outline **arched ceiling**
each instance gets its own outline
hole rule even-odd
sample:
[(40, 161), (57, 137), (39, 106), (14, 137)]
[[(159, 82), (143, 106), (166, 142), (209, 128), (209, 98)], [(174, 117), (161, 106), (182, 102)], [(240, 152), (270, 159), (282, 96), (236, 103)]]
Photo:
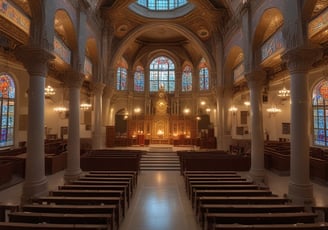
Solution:
[[(125, 50), (123, 54), (129, 63), (134, 63), (137, 57), (144, 56), (139, 52), (152, 52), (156, 49), (167, 49), (180, 55), (182, 61), (188, 58), (195, 66), (205, 52), (210, 52), (213, 41), (213, 37), (218, 37), (219, 27), (223, 24), (223, 20), (229, 15), (225, 0), (188, 0), (192, 5), (192, 9), (181, 15), (171, 11), (172, 17), (162, 18), (156, 18), (144, 17), (130, 9), (131, 4), (136, 2), (133, 0), (102, 0), (99, 5), (102, 17), (109, 23), (113, 30), (115, 36), (113, 40), (113, 46), (119, 45), (121, 41), (125, 40), (136, 30), (138, 30), (138, 36), (133, 38), (127, 43), (125, 43)], [(186, 33), (195, 35), (195, 39), (190, 39)], [(141, 27), (148, 27), (143, 31), (139, 32)], [(202, 50), (201, 46), (207, 47), (207, 51)], [(174, 30), (170, 25), (177, 25)], [(194, 40), (198, 40), (203, 44), (201, 45)], [(181, 26), (181, 30), (175, 29)], [(154, 25), (150, 30), (149, 26)]]

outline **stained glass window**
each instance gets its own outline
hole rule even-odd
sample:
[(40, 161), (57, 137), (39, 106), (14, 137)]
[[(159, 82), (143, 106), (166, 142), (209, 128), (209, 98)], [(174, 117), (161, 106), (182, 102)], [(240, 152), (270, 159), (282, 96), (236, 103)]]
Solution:
[(173, 10), (184, 5), (188, 3), (188, 1), (186, 0), (138, 0), (135, 2), (140, 5), (149, 9), (149, 10), (160, 11), (169, 10)]
[(313, 139), (314, 145), (324, 146), (328, 146), (328, 82), (327, 80), (323, 80), (316, 85), (313, 91), (312, 99), (313, 123)]
[(12, 78), (9, 74), (5, 73), (0, 73), (0, 107), (1, 111), (0, 136), (0, 147), (12, 146), (14, 143), (14, 127), (15, 97), (15, 86), (14, 82)]
[(187, 65), (184, 68), (182, 75), (182, 91), (184, 92), (188, 92), (192, 90), (192, 70), (191, 66)]
[(203, 57), (202, 59), (199, 66), (199, 78), (200, 90), (208, 90), (209, 88), (209, 73), (206, 61)]
[(150, 81), (150, 92), (156, 92), (160, 89), (158, 88), (163, 88), (167, 92), (174, 92), (175, 90), (175, 66), (171, 59), (168, 58), (163, 56), (161, 56), (156, 58), (151, 62), (150, 67), (149, 79)]
[(136, 70), (134, 74), (134, 90), (138, 92), (140, 92), (144, 91), (144, 70), (142, 66), (137, 66)]
[(126, 62), (123, 58), (121, 58), (117, 65), (117, 74), (116, 81), (117, 79), (116, 85), (117, 85), (116, 89), (119, 90), (127, 90), (127, 72), (128, 66)]

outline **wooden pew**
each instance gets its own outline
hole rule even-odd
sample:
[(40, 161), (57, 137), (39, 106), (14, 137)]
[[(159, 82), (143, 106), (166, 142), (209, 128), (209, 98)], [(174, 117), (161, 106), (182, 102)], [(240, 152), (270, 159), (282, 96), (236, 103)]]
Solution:
[(129, 181), (114, 180), (112, 181), (104, 181), (86, 180), (76, 180), (69, 183), (72, 185), (101, 185), (99, 186), (106, 185), (123, 185), (128, 187), (129, 194), (133, 194), (133, 189), (134, 189)]
[(55, 197), (86, 197), (93, 198), (102, 197), (115, 198), (119, 198), (121, 201), (122, 214), (125, 216), (125, 212), (127, 208), (127, 202), (124, 196), (123, 195), (123, 191), (113, 190), (54, 190), (49, 192), (49, 195)]
[(87, 178), (104, 178), (109, 180), (113, 177), (118, 178), (130, 178), (134, 187), (135, 186), (137, 185), (137, 177), (133, 174), (123, 174), (115, 173), (111, 173), (109, 174), (85, 174), (84, 177)]
[(188, 195), (189, 193), (190, 190), (191, 192), (191, 186), (196, 185), (254, 185), (254, 183), (250, 181), (221, 181), (213, 180), (207, 179), (209, 180), (203, 180), (189, 181), (188, 185), (186, 185), (186, 191)]
[(138, 172), (136, 171), (89, 171), (86, 173), (91, 174), (115, 174), (113, 173), (123, 174), (134, 175), (136, 182), (138, 179)]
[(67, 197), (69, 196), (64, 197), (46, 196), (42, 196), (44, 197), (40, 197), (32, 199), (32, 203), (35, 204), (48, 204), (69, 205), (116, 205), (117, 207), (115, 214), (119, 217), (122, 218), (124, 213), (122, 209), (121, 198), (119, 197)]
[(204, 228), (205, 230), (209, 229), (213, 229), (213, 225), (217, 223), (224, 224), (234, 224), (234, 223), (251, 225), (260, 224), (284, 224), (307, 223), (314, 223), (317, 216), (316, 214), (308, 212), (290, 212), (288, 213), (206, 213), (204, 218), (205, 218)]
[(228, 196), (201, 196), (203, 197), (199, 197), (196, 199), (195, 212), (197, 216), (199, 212), (200, 214), (200, 209), (201, 205), (206, 204), (224, 204), (228, 205), (245, 204), (286, 204), (290, 202), (290, 200), (286, 198), (282, 197), (274, 196), (256, 196), (252, 197), (246, 196), (234, 196), (236, 197)]
[(308, 230), (314, 230), (319, 229), (323, 230), (323, 229), (327, 230), (328, 228), (328, 223), (322, 222), (320, 223), (305, 223), (285, 224), (273, 224), (265, 225), (261, 224), (251, 225), (231, 224), (217, 224), (213, 226), (212, 230), (250, 230), (254, 229), (259, 230), (268, 230), (272, 229), (281, 230), (289, 230), (293, 229)]
[(192, 199), (193, 193), (196, 190), (236, 190), (252, 190), (261, 189), (263, 188), (259, 188), (259, 186), (255, 184), (248, 184), (244, 185), (244, 184), (239, 185), (234, 184), (226, 185), (200, 184), (190, 184), (189, 187), (189, 195), (188, 193), (189, 199)]
[(11, 212), (17, 211), (19, 210), (19, 206), (18, 204), (14, 204), (2, 203), (0, 201), (0, 221), (6, 221), (7, 217), (7, 214)]
[(111, 214), (113, 217), (114, 222), (112, 222), (111, 228), (114, 229), (118, 228), (119, 225), (121, 221), (120, 217), (116, 215), (117, 206), (115, 205), (63, 205), (49, 204), (51, 205), (45, 204), (28, 204), (30, 205), (25, 205), (21, 207), (21, 211), (25, 212), (46, 213), (62, 213), (83, 214), (98, 214), (96, 213), (105, 214)]
[(124, 198), (127, 202), (127, 206), (129, 206), (130, 202), (130, 198), (132, 194), (130, 194), (128, 189), (128, 185), (124, 184), (126, 185), (80, 185), (72, 184), (68, 184), (66, 185), (58, 186), (58, 189), (61, 190), (114, 190), (123, 191), (123, 194)]
[(9, 222), (0, 222), (0, 230), (32, 230), (36, 229), (47, 230), (70, 230), (74, 229), (74, 230), (78, 229), (89, 230), (108, 230), (108, 225), (98, 225), (92, 224), (94, 225), (88, 224), (59, 224), (39, 223), (29, 223)]
[(111, 228), (113, 221), (113, 216), (110, 214), (103, 214), (99, 213), (95, 214), (80, 214), (64, 213), (66, 214), (58, 213), (44, 213), (24, 212), (14, 212), (9, 214), (9, 222), (33, 223), (42, 223), (65, 224), (94, 224), (107, 225), (109, 230), (113, 228)]
[(300, 212), (304, 212), (304, 206), (300, 205), (284, 204), (232, 204), (201, 204), (199, 208), (199, 212), (197, 218), (201, 224), (202, 223), (204, 222), (204, 218), (206, 213), (273, 213)]
[(248, 189), (242, 190), (220, 190), (216, 189), (212, 190), (205, 189), (205, 190), (200, 189), (195, 190), (194, 188), (191, 199), (192, 205), (192, 207), (197, 207), (197, 202), (198, 198), (205, 197), (213, 196), (216, 197), (225, 197), (223, 196), (236, 197), (242, 196), (249, 197), (267, 197), (272, 196), (272, 192), (270, 190), (264, 189), (260, 189), (246, 190)]

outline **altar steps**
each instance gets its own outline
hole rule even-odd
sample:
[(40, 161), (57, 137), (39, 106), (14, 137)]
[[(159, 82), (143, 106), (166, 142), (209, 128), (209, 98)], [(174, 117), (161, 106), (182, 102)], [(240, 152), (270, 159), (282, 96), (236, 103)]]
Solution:
[(180, 164), (179, 159), (176, 153), (177, 152), (150, 152), (150, 151), (145, 154), (142, 155), (140, 163), (140, 169), (143, 170), (161, 171), (162, 170), (175, 171), (179, 171), (180, 169)]

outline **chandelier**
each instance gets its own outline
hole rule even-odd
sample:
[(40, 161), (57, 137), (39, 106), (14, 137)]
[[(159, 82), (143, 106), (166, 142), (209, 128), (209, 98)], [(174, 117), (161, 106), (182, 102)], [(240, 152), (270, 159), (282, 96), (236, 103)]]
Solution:
[(288, 97), (289, 95), (290, 97), (290, 90), (286, 89), (285, 85), (283, 88), (278, 91), (278, 96), (284, 98)]
[(48, 97), (54, 95), (55, 95), (56, 92), (55, 92), (54, 88), (49, 85), (44, 89), (44, 93), (46, 97)]
[(89, 110), (90, 109), (92, 105), (87, 103), (84, 103), (80, 104), (80, 109), (83, 110)]
[(62, 106), (57, 106), (59, 107), (55, 107), (54, 110), (55, 112), (59, 112), (59, 113), (68, 111), (68, 109), (66, 107)]
[(281, 112), (281, 109), (278, 108), (274, 106), (273, 106), (267, 109), (267, 111), (268, 113), (273, 115), (277, 113)]

